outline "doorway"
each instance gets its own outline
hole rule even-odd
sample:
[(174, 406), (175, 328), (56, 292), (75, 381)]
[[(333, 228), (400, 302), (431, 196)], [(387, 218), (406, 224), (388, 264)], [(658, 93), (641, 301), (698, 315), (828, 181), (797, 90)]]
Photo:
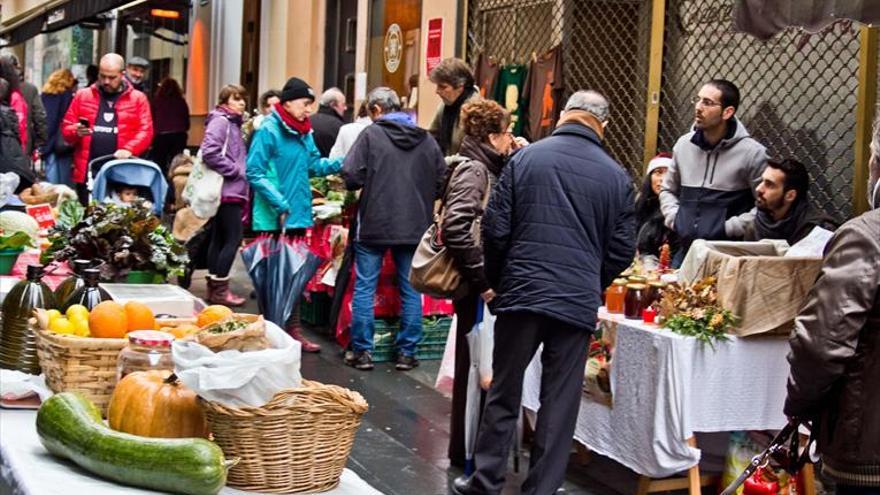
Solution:
[(259, 68), (259, 40), (260, 36), (259, 29), (260, 24), (261, 0), (245, 1), (243, 7), (241, 76), (240, 77), (241, 84), (246, 90), (248, 107), (258, 109), (259, 82), (258, 78)]
[(337, 87), (341, 89), (345, 95), (348, 106), (345, 117), (349, 122), (352, 116), (355, 90), (355, 66), (357, 23), (357, 0), (327, 0), (325, 43), (324, 88)]

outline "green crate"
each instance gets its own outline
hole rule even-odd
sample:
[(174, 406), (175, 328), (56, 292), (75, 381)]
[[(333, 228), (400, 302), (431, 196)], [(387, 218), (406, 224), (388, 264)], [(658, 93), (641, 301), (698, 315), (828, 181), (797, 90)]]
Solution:
[(300, 304), (300, 318), (302, 322), (314, 326), (324, 326), (328, 324), (332, 302), (332, 299), (325, 293), (311, 293), (311, 302), (305, 298), (302, 298)]
[[(420, 360), (435, 360), (442, 359), (444, 352), (448, 334), (451, 324), (451, 318), (447, 317), (432, 318), (423, 318), (423, 337), (417, 347), (416, 358)], [(396, 360), (397, 352), (395, 344), (396, 333), (399, 328), (399, 320), (376, 319), (375, 323), (374, 346), (372, 357), (374, 362), (390, 362)]]

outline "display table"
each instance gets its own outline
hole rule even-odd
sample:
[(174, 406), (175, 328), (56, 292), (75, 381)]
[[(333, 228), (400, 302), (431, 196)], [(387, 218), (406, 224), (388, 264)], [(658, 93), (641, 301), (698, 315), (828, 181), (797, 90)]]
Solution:
[[(12, 410), (0, 409), (0, 492), (6, 493), (4, 486), (9, 487), (9, 493), (49, 495), (57, 494), (62, 495), (74, 494), (107, 495), (127, 494), (140, 495), (156, 494), (160, 492), (128, 487), (100, 479), (71, 463), (51, 456), (40, 443), (35, 428), (36, 410)], [(351, 471), (345, 468), (339, 486), (333, 490), (324, 493), (331, 495), (382, 495)], [(220, 495), (246, 494), (255, 492), (245, 492), (227, 487), (220, 491)]]
[[(789, 347), (786, 337), (751, 337), (742, 339), (731, 336), (729, 341), (717, 342), (714, 349), (692, 337), (685, 337), (657, 327), (600, 311), (599, 320), (616, 334), (610, 376), (614, 404), (610, 408), (586, 397), (582, 399), (574, 439), (593, 451), (611, 458), (642, 475), (651, 478), (667, 477), (697, 466), (700, 459), (700, 451), (693, 442), (694, 432), (712, 432), (779, 429), (787, 423), (783, 410), (789, 366), (786, 359)], [(524, 379), (523, 406), (533, 412), (539, 409), (541, 367), (539, 351), (528, 368)]]

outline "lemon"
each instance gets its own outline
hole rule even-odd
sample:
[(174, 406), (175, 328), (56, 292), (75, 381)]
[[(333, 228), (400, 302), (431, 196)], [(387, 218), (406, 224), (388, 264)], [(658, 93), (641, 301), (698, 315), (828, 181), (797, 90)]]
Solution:
[(55, 309), (51, 309), (46, 312), (48, 317), (48, 322), (51, 324), (52, 321), (61, 316), (61, 312)]
[(89, 327), (88, 320), (82, 317), (71, 320), (74, 328), (74, 334), (81, 337), (90, 337), (90, 331)]
[(62, 317), (58, 317), (50, 323), (49, 328), (50, 331), (60, 334), (65, 334), (70, 335), (75, 334), (75, 325), (70, 321), (66, 318)]
[(89, 312), (87, 308), (82, 305), (77, 304), (69, 307), (66, 312), (66, 316), (70, 319), (73, 319), (78, 316), (88, 318)]

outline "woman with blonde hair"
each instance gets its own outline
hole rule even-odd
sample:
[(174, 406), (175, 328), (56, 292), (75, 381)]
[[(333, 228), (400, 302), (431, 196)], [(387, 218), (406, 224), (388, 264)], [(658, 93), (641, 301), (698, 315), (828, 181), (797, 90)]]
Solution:
[(47, 138), (46, 142), (39, 151), (45, 165), (46, 178), (50, 183), (67, 185), (72, 187), (71, 170), (73, 147), (67, 144), (61, 136), (61, 125), (65, 114), (73, 98), (77, 84), (77, 80), (69, 69), (63, 68), (55, 71), (51, 74), (42, 89), (41, 99), (46, 110), (47, 130)]

